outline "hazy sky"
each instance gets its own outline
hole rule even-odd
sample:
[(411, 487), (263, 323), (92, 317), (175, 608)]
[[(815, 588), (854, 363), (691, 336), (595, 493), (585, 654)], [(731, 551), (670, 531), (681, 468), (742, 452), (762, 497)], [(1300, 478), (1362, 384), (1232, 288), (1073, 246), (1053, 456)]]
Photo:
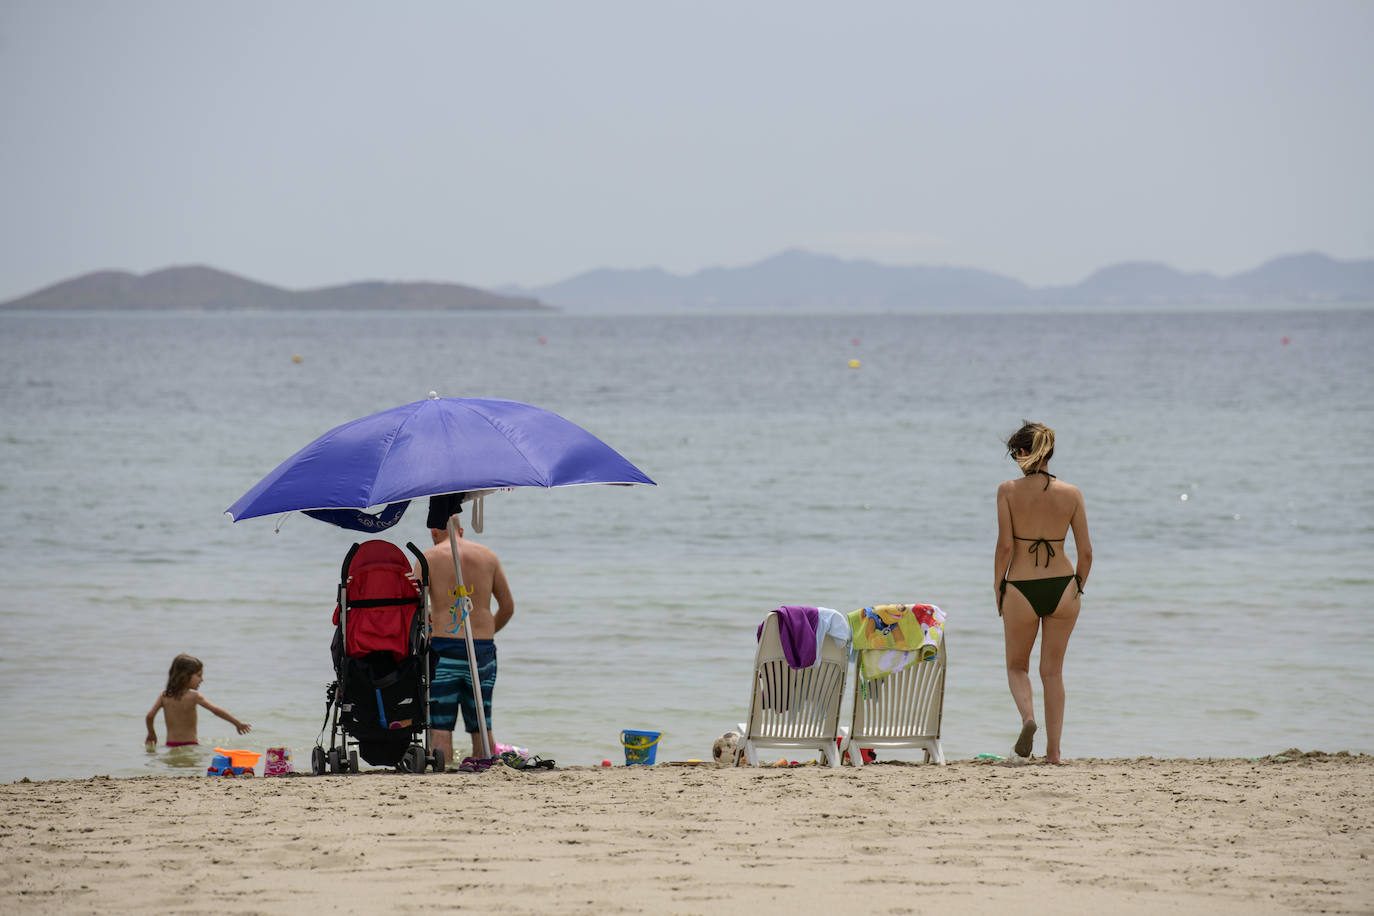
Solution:
[(94, 269), (146, 270), (199, 262), (293, 289), (365, 279), (432, 279), (482, 285), (550, 283), (594, 267), (662, 267), (675, 272), (747, 264), (791, 246), (897, 264), (944, 264), (991, 269), (1035, 284), (1074, 283), (1096, 268), (1124, 260), (1160, 260), (1183, 269), (1237, 273), (1276, 255), (1317, 249), (1342, 258), (1374, 257), (1374, 1), (1169, 0), (1057, 2), (705, 2), (265, 2), (0, 0), (0, 300)]

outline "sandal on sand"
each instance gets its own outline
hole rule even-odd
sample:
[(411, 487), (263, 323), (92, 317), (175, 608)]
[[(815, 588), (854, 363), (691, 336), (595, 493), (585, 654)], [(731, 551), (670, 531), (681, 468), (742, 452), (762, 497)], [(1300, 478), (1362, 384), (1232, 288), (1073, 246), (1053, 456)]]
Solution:
[(555, 768), (555, 761), (551, 759), (545, 759), (536, 755), (528, 759), (525, 763), (525, 768), (536, 768), (551, 769)]
[(487, 769), (486, 761), (471, 757), (465, 757), (457, 768), (461, 772), (472, 773), (480, 772)]
[(1027, 720), (1023, 725), (1013, 749), (1014, 754), (1019, 757), (1028, 758), (1033, 748), (1033, 738), (1037, 730), (1037, 723), (1033, 720)]

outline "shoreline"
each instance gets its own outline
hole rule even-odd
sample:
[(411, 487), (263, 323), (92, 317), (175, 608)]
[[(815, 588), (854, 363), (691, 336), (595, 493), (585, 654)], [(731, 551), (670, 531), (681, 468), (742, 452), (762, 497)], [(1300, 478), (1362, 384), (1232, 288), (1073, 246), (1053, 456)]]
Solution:
[(162, 775), (11, 783), (0, 786), (2, 903), (6, 912), (262, 912), (327, 905), (343, 912), (482, 907), (509, 913), (703, 912), (741, 905), (806, 911), (855, 906), (878, 912), (1202, 911), (1369, 912), (1374, 890), (1374, 756), (1293, 751), (1260, 758), (1074, 759), (1061, 766), (959, 760), (945, 767), (892, 762), (835, 770), (818, 766), (738, 768), (680, 765), (409, 775), (381, 770), (346, 776), (235, 779)]

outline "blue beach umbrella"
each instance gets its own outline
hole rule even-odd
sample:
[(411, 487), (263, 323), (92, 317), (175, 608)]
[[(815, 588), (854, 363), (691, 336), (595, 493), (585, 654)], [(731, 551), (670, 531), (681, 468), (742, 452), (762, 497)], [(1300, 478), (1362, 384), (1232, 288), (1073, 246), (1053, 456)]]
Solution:
[[(443, 494), (520, 487), (554, 487), (584, 484), (655, 485), (653, 481), (612, 448), (581, 427), (552, 412), (520, 402), (495, 399), (440, 398), (432, 392), (427, 399), (389, 409), (333, 428), (287, 459), (226, 510), (234, 521), (299, 510), (328, 522), (358, 530), (379, 530), (397, 522), (408, 500)], [(381, 506), (389, 508), (369, 517), (360, 510)]]
[[(645, 474), (590, 432), (554, 413), (521, 402), (493, 399), (441, 399), (432, 391), (427, 399), (385, 410), (331, 429), (282, 463), (226, 510), (234, 521), (297, 510), (328, 523), (355, 530), (378, 531), (395, 525), (412, 499), (458, 493), (476, 495), (513, 487), (557, 487), (583, 484), (656, 485)], [(447, 523), (459, 601), (469, 602), (463, 582), (454, 514)], [(471, 672), (478, 669), (471, 632), (466, 625), (463, 630)], [(483, 716), (477, 716), (483, 745), (490, 758), (492, 749)], [(474, 708), (483, 708), (476, 677), (472, 682)], [(384, 505), (375, 515), (363, 510)]]

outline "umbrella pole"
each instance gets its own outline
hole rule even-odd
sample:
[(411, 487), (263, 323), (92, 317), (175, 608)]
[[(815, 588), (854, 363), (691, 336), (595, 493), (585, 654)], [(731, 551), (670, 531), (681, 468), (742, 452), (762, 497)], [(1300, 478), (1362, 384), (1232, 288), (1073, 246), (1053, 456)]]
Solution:
[[(470, 673), (470, 678), (484, 756), (489, 758), (495, 755), (485, 723), (484, 708), (481, 693), (480, 678), (473, 639), (471, 634), (470, 613), (465, 613), (463, 631)], [(464, 612), (470, 612), (471, 603), (466, 593), (462, 575), (457, 532), (457, 515), (450, 517), (447, 526), (459, 600), (463, 603)]]

